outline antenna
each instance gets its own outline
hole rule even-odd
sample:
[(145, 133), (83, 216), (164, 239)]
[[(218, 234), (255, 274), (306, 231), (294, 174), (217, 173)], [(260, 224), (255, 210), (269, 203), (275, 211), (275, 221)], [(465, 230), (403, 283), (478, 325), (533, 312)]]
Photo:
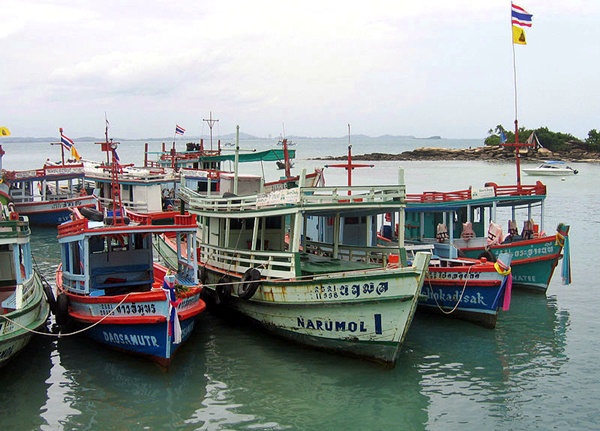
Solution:
[(212, 111), (210, 111), (209, 119), (203, 119), (203, 121), (207, 122), (208, 125), (210, 130), (210, 147), (211, 151), (213, 150), (212, 137), (212, 129), (215, 123), (219, 121), (218, 119), (213, 119), (212, 116)]

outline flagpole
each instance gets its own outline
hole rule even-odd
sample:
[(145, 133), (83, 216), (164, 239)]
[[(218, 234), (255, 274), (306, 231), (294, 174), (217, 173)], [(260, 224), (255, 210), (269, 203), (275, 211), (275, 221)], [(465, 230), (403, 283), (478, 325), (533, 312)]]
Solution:
[(62, 137), (63, 129), (62, 127), (60, 128), (59, 129), (61, 141), (60, 147), (61, 149), (61, 157), (62, 165), (64, 166), (65, 163), (64, 158), (64, 147), (62, 141)]

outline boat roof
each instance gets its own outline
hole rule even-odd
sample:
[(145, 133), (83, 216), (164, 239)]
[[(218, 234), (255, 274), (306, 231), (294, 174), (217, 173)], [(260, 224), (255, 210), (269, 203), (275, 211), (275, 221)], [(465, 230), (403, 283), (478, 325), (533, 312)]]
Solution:
[(35, 169), (16, 171), (6, 171), (6, 172), (10, 181), (28, 181), (33, 180), (37, 181), (48, 180), (56, 180), (80, 178), (84, 178), (84, 166), (81, 162), (77, 164), (67, 164), (61, 165), (45, 164), (41, 169)]
[(192, 213), (204, 216), (226, 218), (248, 218), (291, 214), (301, 212), (308, 215), (325, 216), (341, 213), (346, 217), (370, 215), (399, 211), (404, 207), (405, 185), (373, 186), (317, 187), (299, 187), (273, 191), (273, 192), (247, 196), (232, 196), (202, 195), (186, 187), (180, 189), (181, 198), (188, 204), (188, 210)]
[[(239, 162), (277, 161), (284, 159), (284, 150), (280, 149), (270, 149), (262, 151), (245, 153), (238, 153), (237, 157)], [(205, 162), (212, 161), (218, 162), (221, 161), (235, 161), (237, 155), (233, 153), (232, 154), (206, 155), (198, 154), (198, 160), (207, 161)], [(295, 150), (288, 150), (289, 158), (295, 158)], [(195, 152), (189, 152), (192, 154)]]
[(169, 225), (151, 224), (152, 220), (152, 216), (138, 215), (138, 217), (142, 217), (145, 222), (132, 222), (122, 225), (107, 225), (101, 221), (91, 221), (84, 217), (80, 216), (74, 220), (66, 222), (58, 226), (58, 236), (59, 242), (67, 242), (72, 240), (76, 237), (85, 236), (101, 236), (134, 233), (154, 233), (159, 234), (169, 232), (194, 232), (197, 228), (195, 216), (191, 215), (178, 215), (174, 216), (174, 223)]

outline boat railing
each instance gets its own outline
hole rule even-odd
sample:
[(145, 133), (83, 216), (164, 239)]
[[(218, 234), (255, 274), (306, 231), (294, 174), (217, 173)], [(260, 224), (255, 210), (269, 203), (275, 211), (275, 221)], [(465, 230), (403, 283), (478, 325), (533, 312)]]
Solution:
[[(127, 200), (123, 199), (122, 203), (125, 208), (137, 213), (149, 213), (148, 202)], [(111, 198), (99, 197), (98, 196), (98, 200), (102, 208), (110, 208), (113, 202)]]
[(71, 235), (76, 234), (88, 229), (88, 218), (81, 218), (62, 224), (58, 226), (58, 235), (60, 236)]
[(390, 255), (398, 256), (400, 248), (396, 245), (387, 247), (383, 246), (357, 246), (342, 244), (338, 244), (335, 250), (333, 244), (313, 241), (306, 241), (306, 252), (314, 254), (327, 256), (340, 259), (346, 261), (380, 263), (386, 267), (390, 259)]
[(296, 269), (295, 254), (290, 252), (282, 252), (270, 250), (264, 251), (225, 248), (202, 244), (201, 247), (201, 261), (205, 264), (219, 268), (228, 272), (242, 274), (250, 268), (255, 268), (259, 270), (264, 278), (270, 279), (275, 278), (293, 278), (296, 273)]
[(274, 191), (270, 193), (247, 196), (204, 196), (186, 187), (182, 187), (179, 192), (181, 197), (188, 203), (191, 209), (210, 211), (240, 211), (294, 204), (300, 205), (304, 207), (316, 205), (371, 204), (389, 204), (393, 203), (399, 206), (404, 203), (405, 185), (395, 185), (393, 186), (355, 186), (317, 187), (301, 187)]
[(500, 186), (492, 182), (486, 183), (485, 186), (494, 188), (496, 196), (545, 196), (547, 192), (546, 187), (541, 181), (537, 181), (535, 185), (512, 185)]
[(25, 216), (18, 216), (18, 219), (14, 219), (6, 220), (0, 218), (0, 238), (9, 238), (17, 236), (28, 236), (31, 232), (29, 226), (28, 218)]
[(442, 202), (457, 201), (471, 199), (471, 189), (462, 190), (450, 192), (426, 192), (419, 194), (406, 194), (406, 201), (410, 203), (419, 203)]

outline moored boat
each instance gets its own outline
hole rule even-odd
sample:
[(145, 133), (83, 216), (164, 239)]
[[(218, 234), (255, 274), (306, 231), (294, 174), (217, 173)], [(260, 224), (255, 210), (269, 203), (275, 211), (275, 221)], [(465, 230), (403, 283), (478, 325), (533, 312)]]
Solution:
[[(489, 261), (484, 257), (477, 259), (473, 259), (461, 257), (449, 257), (446, 248), (431, 246), (433, 256), (430, 262), (427, 275), (423, 285), (419, 302), (419, 309), (434, 312), (449, 317), (468, 321), (491, 329), (495, 328), (500, 308), (506, 311), (510, 308), (512, 286), (511, 259), (510, 254), (502, 254), (495, 262)], [(424, 249), (417, 246), (411, 250)]]
[(564, 176), (575, 175), (579, 171), (567, 165), (566, 162), (562, 161), (549, 160), (544, 162), (536, 168), (522, 168), (523, 172), (529, 175), (536, 176)]
[(0, 203), (0, 367), (17, 355), (28, 343), (34, 334), (45, 326), (50, 313), (50, 306), (54, 298), (51, 291), (45, 288), (40, 276), (34, 268), (31, 254), (30, 241), (31, 233), (27, 217), (16, 213), (12, 204)]
[[(104, 151), (113, 152), (112, 168), (112, 206), (101, 215), (101, 220), (89, 220), (77, 210), (73, 210), (73, 220), (59, 225), (58, 238), (61, 248), (61, 264), (56, 273), (57, 292), (57, 323), (64, 327), (71, 323), (83, 328), (85, 335), (98, 342), (113, 348), (149, 358), (164, 368), (168, 368), (176, 351), (189, 337), (196, 324), (196, 317), (207, 307), (200, 297), (202, 290), (197, 278), (198, 264), (191, 247), (195, 243), (196, 227), (193, 215), (176, 215), (170, 225), (155, 225), (149, 215), (137, 215), (135, 221), (128, 219), (120, 202), (118, 179), (120, 167), (113, 156), (117, 143), (107, 142)], [(165, 266), (154, 261), (153, 237), (164, 232), (172, 232), (185, 241), (176, 241), (176, 256), (173, 273)]]
[[(61, 145), (61, 162), (52, 162), (48, 159), (40, 169), (18, 170), (2, 170), (3, 182), (8, 184), (10, 198), (14, 203), (16, 211), (22, 215), (27, 216), (31, 225), (46, 226), (53, 227), (69, 219), (71, 208), (92, 208), (96, 206), (96, 201), (95, 197), (87, 193), (84, 181), (84, 164), (76, 159), (69, 159), (65, 160), (63, 143), (52, 143), (52, 145)], [(61, 133), (61, 138), (74, 148), (72, 142)], [(5, 153), (0, 148), (0, 158)]]
[[(428, 192), (407, 195), (405, 236), (408, 242), (429, 243), (445, 242), (458, 248), (462, 256), (476, 259), (483, 256), (492, 261), (498, 258), (501, 253), (511, 254), (511, 265), (514, 285), (542, 292), (546, 291), (559, 260), (563, 259), (561, 274), (565, 284), (570, 283), (570, 274), (569, 225), (560, 223), (555, 234), (545, 234), (544, 217), (544, 203), (547, 193), (545, 185), (538, 181), (535, 185), (517, 185), (501, 186), (494, 183), (488, 183), (482, 188), (472, 188), (448, 192)], [(504, 235), (501, 226), (497, 223), (503, 216), (507, 221), (508, 235)], [(522, 217), (523, 229), (519, 232), (517, 225), (517, 217)], [(387, 233), (393, 236), (393, 229), (388, 225)], [(438, 230), (439, 226), (443, 227), (443, 233)], [(538, 218), (534, 220), (534, 209)]]
[[(302, 174), (297, 187), (249, 195), (205, 195), (184, 186), (180, 192), (189, 212), (198, 216), (200, 270), (207, 294), (214, 304), (233, 309), (276, 334), (310, 346), (393, 366), (412, 320), (430, 257), (430, 253), (417, 253), (412, 265), (408, 265), (403, 244), (385, 248), (376, 245), (376, 217), (384, 211), (402, 211), (405, 185), (340, 187), (307, 187)], [(371, 220), (367, 229), (355, 230), (357, 220)], [(368, 245), (356, 245), (355, 238), (368, 241)]]

